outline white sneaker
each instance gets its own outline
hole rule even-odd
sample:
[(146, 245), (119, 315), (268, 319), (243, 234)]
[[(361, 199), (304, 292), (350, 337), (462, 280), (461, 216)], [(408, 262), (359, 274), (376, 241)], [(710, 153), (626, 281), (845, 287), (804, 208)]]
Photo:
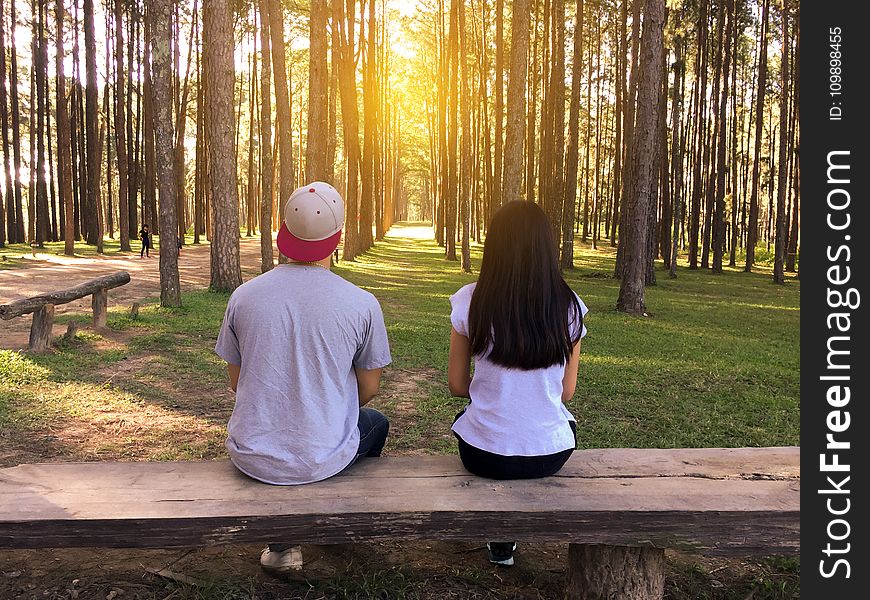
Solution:
[(277, 552), (271, 551), (268, 547), (261, 552), (260, 563), (264, 571), (274, 575), (280, 576), (302, 571), (303, 562), (301, 546), (295, 546), (283, 551)]

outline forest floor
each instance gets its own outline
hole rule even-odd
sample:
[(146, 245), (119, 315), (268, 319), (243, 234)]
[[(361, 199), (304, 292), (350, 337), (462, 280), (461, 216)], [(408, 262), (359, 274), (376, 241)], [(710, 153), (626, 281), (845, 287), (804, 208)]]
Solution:
[[(14, 351), (27, 344), (28, 316), (0, 325), (0, 375), (0, 466), (53, 461), (224, 459), (225, 425), (233, 407), (224, 366), (212, 350), (228, 295), (208, 292), (208, 246), (184, 248), (180, 264), (185, 306), (161, 310), (153, 298), (159, 293), (158, 259), (120, 253), (63, 258), (51, 253), (23, 259), (14, 247), (0, 272), (0, 302), (60, 288), (118, 269), (130, 270), (132, 283), (109, 292), (109, 330), (97, 333), (84, 325), (72, 341), (58, 341), (52, 353), (33, 355)], [(794, 445), (799, 444), (799, 281), (790, 278), (786, 286), (771, 285), (769, 270), (749, 275), (731, 268), (721, 275), (681, 268), (675, 281), (658, 269), (659, 284), (648, 289), (647, 301), (654, 318), (637, 319), (613, 311), (619, 283), (610, 276), (614, 251), (605, 243), (596, 250), (578, 242), (575, 268), (565, 278), (590, 307), (577, 393), (568, 406), (578, 418), (580, 447), (700, 447)], [(481, 544), (425, 542), (303, 548), (312, 582), (279, 582), (259, 572), (259, 545), (237, 545), (187, 550), (70, 550), (0, 551), (0, 598), (190, 599), (207, 598), (558, 598), (564, 584), (566, 546), (521, 544), (514, 569), (494, 569), (487, 562)], [(449, 335), (449, 295), (475, 278), (445, 259), (426, 226), (395, 225), (390, 236), (356, 261), (338, 263), (336, 273), (373, 292), (383, 305), (395, 363), (385, 371), (384, 392), (372, 402), (392, 419), (386, 455), (456, 453), (448, 425), (463, 403), (447, 394), (445, 378)], [(799, 597), (797, 559), (723, 560), (668, 552), (667, 599), (782, 599)], [(242, 238), (242, 268), (245, 280), (259, 272), (259, 238)], [(89, 322), (89, 301), (58, 306), (57, 336), (70, 320)], [(162, 568), (193, 579), (178, 581), (150, 574)], [(133, 301), (143, 303), (137, 319), (128, 314)], [(479, 267), (480, 247), (473, 245), (473, 270)]]

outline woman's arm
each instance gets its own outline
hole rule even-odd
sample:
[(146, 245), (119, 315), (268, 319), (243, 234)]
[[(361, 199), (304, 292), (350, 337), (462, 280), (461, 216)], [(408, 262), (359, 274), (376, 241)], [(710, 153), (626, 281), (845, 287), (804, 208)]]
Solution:
[(579, 338), (573, 348), (571, 356), (566, 365), (563, 381), (562, 402), (566, 402), (571, 399), (575, 392), (579, 367), (579, 360), (581, 343)]
[(448, 383), (450, 392), (453, 396), (469, 398), (469, 389), (471, 381), (470, 366), (471, 357), (470, 348), (470, 343), (467, 337), (460, 334), (453, 328), (451, 333), (448, 369)]

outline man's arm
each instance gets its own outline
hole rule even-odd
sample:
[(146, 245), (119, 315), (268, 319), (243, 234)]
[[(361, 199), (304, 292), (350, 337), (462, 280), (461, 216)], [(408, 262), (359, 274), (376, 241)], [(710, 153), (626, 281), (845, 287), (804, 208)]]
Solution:
[(236, 365), (227, 363), (227, 370), (231, 389), (236, 392), (240, 374), (240, 365)]
[(363, 406), (370, 402), (373, 397), (377, 395), (383, 370), (382, 368), (372, 369), (368, 370), (366, 369), (354, 368), (358, 385), (359, 405)]

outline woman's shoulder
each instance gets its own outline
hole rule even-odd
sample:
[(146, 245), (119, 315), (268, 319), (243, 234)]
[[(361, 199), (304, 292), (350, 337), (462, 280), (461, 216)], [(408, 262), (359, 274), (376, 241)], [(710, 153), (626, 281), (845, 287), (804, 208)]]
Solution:
[(470, 303), (470, 301), (477, 283), (473, 282), (462, 287), (453, 294), (450, 297), (451, 304), (464, 303)]

